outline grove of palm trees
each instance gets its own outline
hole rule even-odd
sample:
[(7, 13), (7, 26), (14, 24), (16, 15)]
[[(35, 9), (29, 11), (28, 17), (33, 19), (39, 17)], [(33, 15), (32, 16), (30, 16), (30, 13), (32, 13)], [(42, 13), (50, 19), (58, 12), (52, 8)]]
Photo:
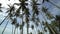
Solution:
[[(0, 0), (0, 34), (60, 34), (60, 0)], [(6, 6), (5, 5), (6, 5)], [(5, 6), (5, 7), (4, 7)]]

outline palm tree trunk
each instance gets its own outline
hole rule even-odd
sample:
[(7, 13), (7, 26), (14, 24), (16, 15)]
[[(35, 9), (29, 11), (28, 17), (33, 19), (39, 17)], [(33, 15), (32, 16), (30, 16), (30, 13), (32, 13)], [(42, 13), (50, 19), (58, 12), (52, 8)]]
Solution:
[(8, 20), (2, 32), (2, 34), (3, 34), (8, 24)]
[(27, 34), (29, 34), (28, 31), (28, 27), (29, 27), (27, 22)]
[(22, 34), (23, 34), (23, 14), (22, 16)]
[(0, 25), (6, 20), (9, 15), (7, 15), (4, 19), (0, 24)]
[(14, 33), (15, 34), (16, 28), (15, 26)]
[(18, 34), (18, 27), (17, 29), (17, 34)]
[(48, 28), (50, 32), (51, 30), (52, 34), (56, 34), (54, 30), (53, 30), (51, 26), (50, 28), (50, 26), (47, 22), (46, 25)]
[(13, 24), (12, 26), (12, 34), (13, 34)]
[(60, 20), (59, 22), (59, 33), (60, 31)]

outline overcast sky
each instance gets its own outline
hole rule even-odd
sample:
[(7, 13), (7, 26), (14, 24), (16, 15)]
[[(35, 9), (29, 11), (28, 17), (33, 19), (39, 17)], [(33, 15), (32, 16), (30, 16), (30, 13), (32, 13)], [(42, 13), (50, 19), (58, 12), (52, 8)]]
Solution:
[[(44, 5), (45, 6), (50, 9), (48, 10), (51, 11), (52, 14), (56, 15), (60, 14), (60, 9), (56, 8), (56, 7), (49, 3), (45, 2)], [(5, 0), (0, 0), (0, 3), (2, 3), (2, 7), (9, 8), (7, 5), (7, 4), (11, 5), (9, 4), (13, 5), (15, 3), (19, 3), (19, 1), (17, 0), (9, 0), (11, 1)], [(5, 34), (11, 34), (11, 31), (12, 27), (11, 29), (12, 25), (9, 23), (4, 33)], [(0, 22), (3, 20), (5, 15), (8, 15), (5, 13), (6, 9), (3, 9), (4, 12), (2, 13), (0, 13)], [(1, 34), (2, 31), (7, 21), (5, 21), (0, 27), (0, 34)], [(52, 2), (59, 6), (60, 6), (60, 0), (53, 0)], [(29, 29), (30, 33), (32, 30), (34, 34), (35, 32), (37, 34), (36, 29), (35, 27), (33, 31), (30, 27)], [(27, 30), (26, 32), (26, 25), (24, 28), (24, 34), (26, 34)], [(42, 0), (38, 1), (41, 3)], [(31, 0), (29, 0), (29, 1), (30, 1)], [(42, 18), (42, 17), (41, 16), (41, 18)], [(32, 22), (31, 21), (31, 23), (32, 23)], [(38, 26), (38, 28), (39, 28), (39, 27)]]

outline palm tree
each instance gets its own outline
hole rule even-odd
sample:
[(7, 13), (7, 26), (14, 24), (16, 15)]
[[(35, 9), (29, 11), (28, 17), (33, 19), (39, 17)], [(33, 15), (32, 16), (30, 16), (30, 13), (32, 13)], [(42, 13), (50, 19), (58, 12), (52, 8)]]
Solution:
[(51, 34), (56, 34), (56, 33), (53, 29), (48, 23), (45, 17), (42, 12), (46, 13), (44, 14), (47, 15), (48, 19), (51, 19), (55, 16), (53, 16), (47, 11), (49, 10), (44, 7), (42, 7), (42, 11), (41, 14), (43, 17), (45, 21), (44, 25), (46, 26), (44, 27), (47, 27)]
[[(32, 6), (32, 12), (33, 13), (32, 16), (30, 14), (29, 8), (25, 7), (29, 5), (28, 3), (25, 2), (29, 0), (19, 0), (20, 3), (15, 3), (12, 6), (8, 5), (10, 7), (9, 10), (6, 13), (8, 13), (8, 15), (5, 17), (5, 19), (0, 23), (0, 26), (9, 16), (10, 20), (13, 22), (11, 24), (15, 26), (14, 33), (15, 34), (15, 32), (17, 28), (20, 27), (22, 29), (22, 34), (23, 34), (23, 31), (25, 31), (23, 30), (24, 23), (26, 22), (27, 25), (27, 34), (29, 34), (29, 31), (28, 30), (29, 30), (28, 27), (29, 27), (30, 16), (31, 16), (31, 20), (36, 24), (36, 26), (40, 26), (37, 24), (40, 23), (40, 20), (38, 15), (41, 13), (41, 14), (44, 20), (45, 20), (44, 25), (43, 25), (43, 23), (41, 23), (41, 26), (44, 26), (47, 27), (50, 33), (50, 34), (56, 34), (56, 32), (55, 29), (53, 27), (51, 27), (52, 25), (49, 25), (45, 17), (45, 15), (46, 15), (46, 17), (48, 17), (48, 19), (52, 19), (53, 18), (53, 15), (50, 14), (50, 12), (48, 12), (48, 9), (46, 7), (42, 7), (42, 11), (39, 11), (38, 6), (37, 5), (41, 5), (41, 4), (37, 3), (38, 2), (38, 0), (31, 0), (33, 2), (31, 3), (32, 5), (31, 5)], [(52, 4), (53, 5), (60, 9), (60, 7), (57, 6), (57, 5), (54, 4), (55, 4), (48, 0), (43, 0), (42, 5), (46, 1)], [(19, 24), (19, 23), (17, 23), (17, 17), (21, 17), (22, 18), (22, 25)], [(20, 7), (15, 11), (15, 8), (14, 5), (18, 5)], [(42, 27), (43, 30), (43, 33), (42, 32), (39, 32), (39, 34), (43, 34), (44, 33), (44, 28)], [(4, 31), (6, 27), (8, 25), (6, 24), (5, 28), (4, 28), (2, 33), (3, 34)], [(34, 29), (34, 26), (32, 25), (31, 28)], [(13, 34), (13, 29), (12, 29), (12, 34)], [(25, 22), (24, 22), (24, 18), (25, 18)], [(0, 4), (0, 6), (2, 5)], [(45, 13), (43, 14), (43, 13)], [(46, 14), (44, 15), (44, 14)], [(23, 15), (21, 16), (21, 15)], [(26, 16), (24, 17), (24, 16)], [(14, 18), (13, 17), (14, 17)], [(16, 17), (16, 18), (15, 17)], [(37, 27), (36, 27), (37, 28)], [(31, 34), (32, 34), (32, 33)]]
[[(36, 31), (37, 29), (37, 28), (39, 25), (38, 24), (40, 21), (38, 16), (39, 14), (38, 5), (40, 5), (40, 4), (36, 2), (39, 0), (31, 0), (32, 2), (31, 1), (32, 6), (31, 4), (32, 8), (32, 12), (33, 12), (31, 20), (33, 21), (36, 26)], [(34, 25), (32, 25), (31, 28), (34, 29)], [(37, 18), (36, 19), (36, 17), (37, 17)]]

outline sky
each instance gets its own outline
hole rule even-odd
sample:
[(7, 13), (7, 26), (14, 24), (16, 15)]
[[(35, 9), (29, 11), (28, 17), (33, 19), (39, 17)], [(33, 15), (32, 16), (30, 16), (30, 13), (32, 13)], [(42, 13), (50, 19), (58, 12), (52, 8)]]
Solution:
[[(60, 13), (60, 9), (59, 9), (51, 4), (47, 2), (45, 2), (44, 5), (45, 6), (50, 9), (48, 10), (54, 15), (59, 15)], [(15, 2), (18, 3), (20, 2), (17, 0), (13, 1), (15, 0), (7, 1), (9, 0), (0, 0), (0, 3), (4, 4), (2, 6), (2, 7), (9, 8), (7, 5), (7, 4), (11, 5), (9, 4), (13, 5)], [(8, 25), (4, 33), (5, 34), (11, 34), (12, 27), (11, 23), (8, 23)], [(3, 17), (7, 15), (5, 12), (8, 10), (4, 9), (3, 10), (4, 12), (2, 14), (0, 11), (0, 22), (4, 20), (3, 19), (6, 17)], [(3, 21), (5, 22), (0, 26), (0, 34), (1, 34), (1, 33), (3, 29), (6, 24), (7, 21)], [(53, 1), (49, 0), (52, 2), (59, 6), (60, 6), (60, 0), (51, 0)], [(36, 27), (35, 27), (33, 31), (30, 27), (29, 30), (31, 32), (33, 32), (33, 34), (37, 34), (37, 32)], [(27, 31), (26, 26), (25, 24), (24, 29), (24, 34), (26, 34)], [(39, 1), (38, 2), (38, 3), (42, 3), (42, 0), (41, 0)], [(42, 28), (39, 26), (37, 29)], [(32, 25), (31, 23), (33, 22), (31, 22), (30, 25)], [(41, 19), (43, 18), (41, 17), (40, 17)], [(34, 23), (33, 24), (35, 26)], [(18, 33), (20, 34), (20, 32)], [(29, 1), (30, 1), (31, 0), (29, 0)], [(16, 7), (17, 9), (17, 6)], [(41, 30), (42, 29), (40, 29), (40, 30)], [(46, 34), (46, 33), (45, 32), (45, 34)]]

